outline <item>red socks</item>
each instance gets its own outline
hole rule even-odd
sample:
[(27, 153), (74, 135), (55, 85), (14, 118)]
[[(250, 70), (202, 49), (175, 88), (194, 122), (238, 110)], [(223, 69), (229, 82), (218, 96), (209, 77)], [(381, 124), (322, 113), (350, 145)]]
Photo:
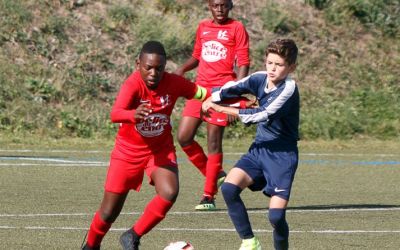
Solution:
[[(148, 204), (145, 209), (143, 214), (136, 223), (133, 227), (133, 229), (138, 236), (142, 236), (148, 232), (161, 221), (164, 219), (167, 213), (173, 205), (173, 202), (166, 200), (157, 194)], [(100, 246), (102, 240), (105, 235), (111, 227), (112, 223), (108, 223), (104, 221), (101, 217), (99, 212), (97, 211), (93, 219), (88, 233), (87, 240), (87, 245), (92, 248)]]
[(172, 206), (173, 202), (167, 200), (158, 195), (156, 195), (147, 205), (142, 215), (132, 228), (138, 236), (142, 236), (151, 230), (155, 226), (164, 219), (167, 213)]
[(107, 233), (111, 226), (111, 223), (104, 222), (100, 215), (98, 211), (95, 214), (90, 227), (87, 238), (87, 242), (88, 246), (93, 247), (101, 246), (100, 245), (102, 240), (105, 234)]
[(217, 178), (219, 173), (222, 169), (223, 155), (222, 153), (213, 154), (206, 156), (201, 146), (195, 141), (193, 143), (182, 148), (187, 155), (189, 159), (203, 175), (206, 177), (204, 191), (204, 195), (212, 197), (217, 193)]
[(204, 191), (204, 195), (212, 197), (217, 193), (217, 180), (219, 172), (222, 170), (223, 154), (221, 153), (216, 153), (218, 154), (214, 154), (208, 155), (208, 159), (206, 167), (207, 171), (206, 172), (206, 177)]
[(184, 147), (182, 147), (182, 149), (187, 155), (189, 159), (195, 166), (203, 175), (204, 176), (206, 176), (206, 171), (207, 157), (204, 152), (202, 147), (195, 141), (193, 143)]

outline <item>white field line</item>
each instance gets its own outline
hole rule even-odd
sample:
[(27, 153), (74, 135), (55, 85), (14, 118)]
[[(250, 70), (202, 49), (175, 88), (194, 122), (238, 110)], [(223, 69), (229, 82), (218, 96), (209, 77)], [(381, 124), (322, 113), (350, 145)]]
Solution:
[[(286, 213), (331, 213), (354, 212), (363, 212), (386, 211), (400, 211), (400, 207), (390, 207), (386, 208), (354, 208), (332, 209), (328, 208), (324, 209), (292, 209), (288, 208)], [(77, 216), (92, 216), (95, 214), (89, 213), (39, 213), (37, 214), (0, 214), (0, 218), (3, 217), (54, 217), (61, 216), (59, 217), (66, 216), (70, 217)], [(188, 212), (176, 211), (174, 212), (169, 212), (168, 215), (194, 215), (215, 214), (226, 214), (228, 211), (204, 211)], [(247, 212), (250, 214), (263, 214), (268, 212), (267, 208), (262, 210), (253, 211), (251, 210)], [(142, 214), (139, 212), (123, 212), (119, 215), (137, 215)]]
[[(326, 234), (396, 234), (400, 233), (400, 230), (291, 230), (290, 233), (303, 233)], [(57, 230), (76, 231), (85, 231), (89, 228), (77, 227), (54, 227), (32, 226), (23, 226), (19, 227), (15, 226), (1, 226), (0, 224), (0, 229), (4, 229), (8, 230), (13, 229), (36, 230), (40, 230), (53, 231)], [(181, 231), (188, 232), (186, 231), (199, 232), (203, 231), (210, 232), (236, 232), (235, 229), (223, 228), (162, 228), (157, 228), (157, 227), (152, 230), (161, 231)], [(271, 233), (273, 230), (256, 229), (252, 230), (256, 233)], [(111, 228), (110, 231), (126, 231), (128, 228)]]
[(14, 159), (32, 161), (37, 161), (52, 162), (65, 163), (84, 164), (99, 164), (104, 162), (96, 161), (89, 161), (71, 160), (62, 159), (43, 157), (0, 157), (3, 160), (7, 160)]
[[(21, 149), (0, 149), (0, 152), (13, 153), (13, 152), (18, 153), (85, 153), (89, 154), (104, 153), (108, 153), (111, 151), (109, 150), (41, 150)], [(354, 153), (304, 153), (300, 152), (300, 155), (309, 156), (370, 156), (389, 157), (400, 156), (400, 154), (386, 154)], [(224, 154), (229, 155), (241, 155), (245, 153), (246, 152), (224, 152)]]
[(107, 150), (50, 150), (40, 150), (22, 149), (0, 149), (0, 152), (5, 152), (10, 153), (14, 152), (23, 153), (90, 153), (88, 154), (95, 153), (99, 153), (110, 152), (110, 150), (106, 151)]
[(81, 164), (68, 163), (64, 164), (60, 163), (55, 164), (45, 163), (4, 163), (0, 163), (0, 166), (59, 166), (64, 167), (62, 166), (75, 167), (85, 167), (85, 166), (89, 167), (95, 166), (97, 167), (108, 166), (108, 162), (105, 162), (101, 163), (88, 163), (84, 164), (80, 163)]

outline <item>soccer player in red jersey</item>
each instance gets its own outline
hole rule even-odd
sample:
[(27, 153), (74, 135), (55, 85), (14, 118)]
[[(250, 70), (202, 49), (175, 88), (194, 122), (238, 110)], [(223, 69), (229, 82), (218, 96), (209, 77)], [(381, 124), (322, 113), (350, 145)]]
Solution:
[(171, 128), (170, 117), (177, 98), (182, 97), (189, 99), (194, 98), (200, 100), (205, 100), (207, 90), (177, 75), (164, 72), (166, 64), (166, 55), (163, 45), (156, 41), (149, 41), (143, 45), (136, 66), (137, 70), (132, 73), (123, 84), (113, 106), (111, 113), (111, 120), (115, 123), (120, 123), (119, 129), (111, 156), (110, 163), (105, 184), (104, 196), (100, 206), (93, 218), (83, 249), (100, 249), (100, 245), (103, 238), (120, 213), (128, 193), (132, 189), (139, 191), (142, 184), (144, 173), (149, 177), (150, 183), (155, 186), (156, 195), (147, 205), (143, 213), (132, 227), (121, 235), (120, 242), (124, 249), (139, 250), (139, 239), (162, 221), (177, 198), (179, 188), (178, 173), (176, 155)]
[[(197, 29), (194, 49), (191, 57), (181, 66), (174, 72), (181, 76), (186, 72), (198, 67), (197, 72), (196, 83), (201, 86), (211, 89), (213, 87), (219, 87), (230, 81), (243, 78), (248, 74), (250, 61), (249, 60), (249, 37), (242, 23), (236, 20), (229, 18), (229, 12), (233, 8), (233, 4), (231, 0), (208, 0), (208, 6), (214, 19), (207, 19), (200, 22)], [(218, 183), (222, 183), (225, 173), (222, 168), (223, 157), (222, 152), (222, 140), (225, 126), (232, 122), (234, 118), (223, 113), (211, 112), (209, 117), (201, 117), (201, 102), (196, 100), (188, 100), (183, 111), (183, 116), (179, 126), (177, 139), (183, 150), (187, 155), (189, 159), (199, 170), (205, 177), (204, 192), (200, 204), (196, 206), (196, 210), (212, 210), (216, 209), (214, 199), (217, 192)], [(208, 155), (205, 154), (202, 148), (194, 139), (197, 131), (203, 120), (207, 122), (207, 133)], [(237, 75), (234, 69), (235, 65), (237, 68)]]

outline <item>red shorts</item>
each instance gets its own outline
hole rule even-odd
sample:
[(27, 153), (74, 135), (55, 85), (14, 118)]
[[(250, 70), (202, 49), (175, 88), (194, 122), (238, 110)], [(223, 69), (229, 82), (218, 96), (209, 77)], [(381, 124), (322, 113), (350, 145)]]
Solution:
[(201, 119), (206, 122), (216, 125), (225, 127), (229, 125), (228, 118), (227, 114), (221, 113), (215, 111), (210, 109), (209, 112), (210, 116), (202, 116), (201, 114), (201, 110), (202, 102), (195, 99), (190, 99), (192, 100), (187, 100), (185, 106), (183, 110), (182, 116), (186, 116), (193, 117)]
[(168, 166), (177, 167), (177, 159), (174, 147), (167, 147), (154, 153), (149, 154), (144, 156), (140, 156), (136, 158), (129, 158), (129, 160), (123, 157), (123, 154), (115, 147), (111, 155), (110, 163), (104, 187), (106, 192), (121, 193), (125, 193), (132, 189), (138, 191), (140, 190), (142, 184), (144, 173), (145, 172), (149, 179), (149, 184), (154, 185), (151, 179), (151, 175), (153, 171), (162, 166)]

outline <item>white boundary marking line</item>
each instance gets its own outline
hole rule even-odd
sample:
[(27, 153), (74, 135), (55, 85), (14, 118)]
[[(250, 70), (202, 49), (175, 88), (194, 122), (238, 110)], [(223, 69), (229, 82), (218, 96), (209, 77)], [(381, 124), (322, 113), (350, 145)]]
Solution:
[(29, 153), (33, 153), (31, 152), (38, 153), (99, 153), (110, 152), (111, 150), (110, 151), (102, 150), (40, 150), (22, 149), (0, 149), (0, 152), (14, 152)]
[[(291, 230), (290, 233), (304, 233), (327, 234), (379, 234), (388, 233), (395, 234), (400, 233), (400, 230)], [(1, 226), (0, 224), (0, 229), (13, 229), (36, 230), (57, 230), (80, 231), (85, 231), (89, 228), (75, 227), (56, 227), (34, 226)], [(199, 232), (203, 231), (208, 232), (236, 232), (236, 230), (227, 228), (226, 229), (220, 228), (210, 228), (206, 229), (200, 228), (157, 228), (157, 227), (152, 230), (161, 231), (186, 231)], [(265, 232), (271, 233), (273, 230), (257, 229), (252, 230), (256, 233), (267, 233)], [(123, 231), (127, 230), (127, 228), (111, 228), (110, 231)]]
[[(11, 152), (30, 153), (87, 153), (91, 154), (100, 153), (108, 153), (112, 150), (57, 150), (47, 150), (19, 149), (0, 149), (0, 152), (8, 152), (13, 153)], [(360, 153), (301, 153), (300, 151), (300, 155), (311, 156), (366, 156), (366, 155), (370, 156), (391, 157), (396, 156), (400, 156), (400, 154), (374, 154), (364, 153), (366, 154)], [(241, 155), (247, 152), (224, 152), (224, 154), (229, 155)]]
[(103, 166), (107, 167), (108, 165), (108, 163), (100, 163), (96, 164), (90, 163), (83, 164), (65, 163), (67, 164), (60, 163), (54, 164), (44, 163), (40, 164), (42, 163), (0, 163), (0, 166), (58, 166), (56, 167), (62, 166), (66, 166), (87, 167), (93, 167), (91, 166), (99, 167), (103, 167)]
[(7, 157), (9, 156), (4, 157), (0, 156), (0, 159), (5, 160), (15, 160), (13, 159), (32, 161), (36, 161), (55, 162), (66, 163), (85, 164), (98, 164), (103, 163), (105, 162), (95, 161), (89, 161), (73, 160), (59, 159), (55, 158), (43, 157), (23, 157), (19, 156)]
[[(331, 212), (335, 213), (340, 212), (363, 212), (386, 211), (400, 211), (400, 207), (391, 207), (389, 208), (354, 208), (332, 209), (328, 208), (324, 209), (292, 209), (288, 208), (286, 213), (309, 213), (307, 212), (314, 213), (327, 213)], [(93, 216), (94, 213), (40, 213), (36, 214), (0, 214), (0, 218), (3, 217), (45, 217), (68, 216)], [(174, 212), (169, 212), (168, 215), (190, 215), (219, 214), (226, 214), (228, 211), (204, 211), (188, 212), (176, 211)], [(250, 214), (263, 214), (268, 212), (267, 208), (260, 210), (254, 211), (250, 210), (247, 212)], [(119, 215), (137, 215), (141, 214), (141, 212), (123, 212)]]

